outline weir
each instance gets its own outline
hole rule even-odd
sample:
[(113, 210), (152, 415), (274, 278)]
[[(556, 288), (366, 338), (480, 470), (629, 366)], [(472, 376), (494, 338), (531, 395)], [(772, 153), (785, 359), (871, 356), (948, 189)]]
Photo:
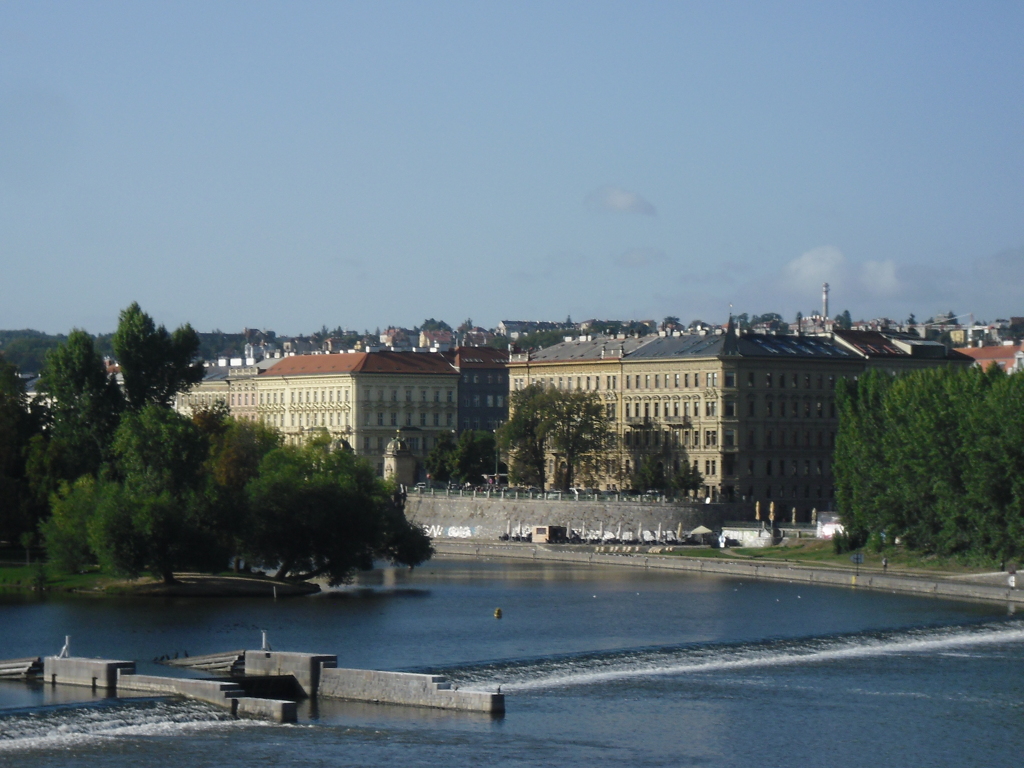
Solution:
[(505, 710), (503, 694), (457, 690), (443, 677), (437, 675), (337, 668), (337, 655), (274, 651), (267, 649), (231, 652), (164, 661), (167, 665), (207, 672), (229, 672), (229, 678), (187, 678), (137, 674), (135, 661), (66, 656), (67, 642), (61, 655), (0, 661), (0, 677), (27, 679), (40, 676), (47, 684), (86, 686), (118, 696), (179, 696), (216, 705), (230, 711), (233, 715), (268, 719), (278, 722), (295, 722), (297, 718), (297, 701), (246, 695), (247, 681), (293, 681), (295, 692), (303, 697), (324, 697), (389, 704), (482, 712), (501, 716)]

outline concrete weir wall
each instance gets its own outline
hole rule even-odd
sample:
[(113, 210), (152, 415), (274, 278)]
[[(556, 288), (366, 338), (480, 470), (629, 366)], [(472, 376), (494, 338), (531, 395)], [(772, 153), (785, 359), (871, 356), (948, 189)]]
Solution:
[(328, 654), (315, 654), (288, 652), (261, 651), (244, 651), (245, 676), (283, 676), (290, 675), (295, 678), (307, 697), (317, 696), (322, 670), (337, 667), (337, 656)]
[(176, 678), (126, 673), (122, 672), (118, 677), (117, 686), (118, 692), (150, 693), (179, 695), (232, 709), (232, 700), (244, 696), (244, 690), (234, 683), (211, 680), (186, 678)]
[(332, 668), (323, 670), (320, 687), (320, 696), (363, 701), (503, 714), (505, 710), (503, 694), (453, 690), (444, 677), (434, 675), (391, 672), (369, 670)]
[(116, 689), (120, 671), (135, 672), (135, 661), (95, 659), (79, 657), (66, 657), (50, 656), (43, 659), (44, 680), (49, 683), (85, 686), (112, 691)]
[(596, 530), (603, 524), (605, 531), (615, 531), (621, 525), (623, 531), (656, 530), (660, 524), (663, 531), (676, 532), (680, 526), (687, 532), (702, 524), (717, 531), (726, 519), (742, 519), (746, 516), (754, 517), (750, 505), (574, 501), (530, 499), (488, 498), (479, 493), (476, 499), (469, 496), (452, 496), (410, 493), (406, 501), (405, 513), (409, 520), (422, 526), (432, 538), (496, 540), (511, 527), (541, 525), (564, 525), (570, 528)]
[(297, 722), (297, 705), (292, 701), (246, 697), (242, 688), (235, 683), (203, 679), (181, 678), (131, 674), (122, 672), (118, 675), (117, 686), (118, 693), (147, 693), (165, 695), (177, 695), (213, 704), (227, 709), (237, 716), (272, 720), (281, 723)]

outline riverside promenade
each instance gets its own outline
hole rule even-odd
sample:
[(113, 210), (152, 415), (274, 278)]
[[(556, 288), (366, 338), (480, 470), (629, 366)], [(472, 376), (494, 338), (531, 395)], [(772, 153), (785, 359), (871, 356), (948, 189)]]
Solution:
[(1011, 606), (1024, 605), (1024, 589), (1009, 589), (1006, 574), (953, 575), (896, 573), (862, 567), (858, 569), (823, 565), (807, 565), (774, 561), (689, 557), (648, 552), (649, 547), (640, 547), (640, 552), (596, 552), (594, 547), (570, 547), (554, 545), (492, 542), (459, 542), (434, 540), (433, 544), (437, 555), (444, 557), (496, 558), (638, 568), (762, 579), (912, 594), (952, 599), (1005, 603)]

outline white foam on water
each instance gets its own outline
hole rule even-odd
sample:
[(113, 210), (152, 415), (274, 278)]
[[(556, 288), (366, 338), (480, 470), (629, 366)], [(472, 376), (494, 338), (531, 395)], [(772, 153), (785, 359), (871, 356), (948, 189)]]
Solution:
[(541, 661), (502, 668), (494, 667), (478, 670), (453, 671), (453, 678), (467, 673), (461, 688), (465, 690), (493, 691), (499, 683), (505, 693), (561, 687), (587, 685), (620, 680), (794, 664), (810, 664), (836, 660), (911, 653), (942, 652), (951, 649), (1024, 642), (1024, 622), (1002, 624), (905, 631), (882, 634), (776, 641), (735, 646), (704, 646), (624, 652), (602, 656)]
[[(221, 710), (200, 703), (185, 701), (148, 701), (111, 705), (66, 706), (28, 711), (21, 710), (7, 715), (0, 714), (0, 753), (24, 750), (64, 749), (69, 747), (98, 742), (108, 739), (153, 736), (173, 736), (191, 732), (232, 727), (241, 722)], [(259, 721), (247, 721), (245, 726), (258, 725)]]

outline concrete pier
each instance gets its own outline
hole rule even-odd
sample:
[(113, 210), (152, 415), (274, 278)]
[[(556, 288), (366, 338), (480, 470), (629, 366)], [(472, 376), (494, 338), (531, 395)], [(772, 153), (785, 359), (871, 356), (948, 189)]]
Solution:
[(247, 717), (270, 720), (281, 723), (297, 723), (297, 702), (282, 700), (257, 698), (249, 697), (242, 697), (235, 700), (234, 714), (239, 717)]
[(504, 695), (499, 693), (467, 692), (452, 689), (450, 684), (443, 676), (355, 669), (332, 668), (323, 670), (320, 683), (320, 696), (370, 702), (503, 714), (505, 710)]
[(244, 670), (246, 676), (293, 676), (307, 697), (313, 697), (317, 695), (321, 677), (321, 671), (337, 667), (337, 655), (266, 651), (244, 651)]
[(116, 690), (118, 673), (123, 670), (130, 673), (135, 671), (135, 661), (95, 659), (78, 657), (68, 657), (48, 656), (43, 659), (44, 680), (48, 683), (87, 686), (112, 692)]
[(238, 684), (212, 680), (141, 675), (121, 671), (117, 677), (117, 693), (147, 693), (179, 695), (213, 704), (230, 710), (234, 708), (233, 700), (244, 696), (244, 691)]

